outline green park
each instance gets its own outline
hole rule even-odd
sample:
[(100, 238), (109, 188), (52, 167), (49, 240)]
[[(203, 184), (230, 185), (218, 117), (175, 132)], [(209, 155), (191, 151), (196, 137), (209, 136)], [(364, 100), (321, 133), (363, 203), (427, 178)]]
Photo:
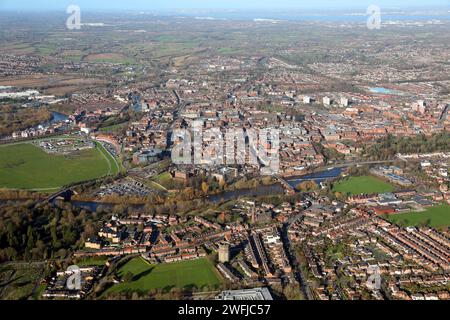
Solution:
[(352, 176), (354, 177), (349, 177), (336, 183), (333, 187), (333, 191), (345, 194), (355, 195), (364, 194), (385, 193), (394, 191), (394, 186), (378, 178), (371, 176)]
[(122, 282), (108, 289), (106, 293), (117, 292), (140, 292), (155, 289), (160, 289), (167, 291), (173, 288), (196, 288), (201, 289), (206, 287), (213, 288), (219, 286), (222, 282), (221, 278), (214, 266), (208, 260), (204, 258), (194, 260), (154, 265), (149, 263), (140, 257), (131, 260), (121, 267), (118, 273), (121, 278)]
[(430, 207), (421, 212), (415, 212), (398, 214), (388, 215), (386, 218), (390, 221), (401, 226), (427, 226), (436, 228), (447, 227), (450, 225), (450, 205), (446, 204), (442, 204), (436, 206)]

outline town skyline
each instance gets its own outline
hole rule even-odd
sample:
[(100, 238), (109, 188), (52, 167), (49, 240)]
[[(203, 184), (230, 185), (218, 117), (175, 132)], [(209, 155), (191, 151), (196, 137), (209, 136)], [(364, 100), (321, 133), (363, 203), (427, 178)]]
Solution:
[[(447, 7), (420, 7), (425, 1), (405, 2), (401, 1), (357, 2), (363, 7), (344, 10), (356, 1), (339, 1), (340, 10), (327, 7), (332, 1), (316, 1), (315, 6), (327, 5), (326, 9), (293, 9), (294, 1), (260, 1), (259, 11), (244, 9), (257, 1), (229, 10), (239, 2), (226, 2), (180, 1), (143, 6), (141, 0), (106, 8), (104, 1), (53, 2), (39, 1), (31, 7), (2, 0), (0, 6), (0, 300), (74, 300), (145, 300), (149, 307), (180, 316), (192, 315), (211, 317), (229, 314), (232, 305), (240, 315), (276, 316), (280, 312), (271, 305), (302, 306), (310, 301), (357, 300), (450, 300), (450, 21)], [(191, 9), (173, 9), (182, 3)], [(209, 9), (193, 8), (208, 3)], [(166, 307), (160, 300), (173, 300)], [(257, 300), (249, 306), (242, 300)]]

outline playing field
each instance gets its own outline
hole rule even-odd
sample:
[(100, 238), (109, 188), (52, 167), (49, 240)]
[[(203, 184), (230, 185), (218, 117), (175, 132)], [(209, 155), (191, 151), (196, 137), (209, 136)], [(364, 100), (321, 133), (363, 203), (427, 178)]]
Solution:
[(52, 191), (57, 190), (66, 185), (77, 182), (93, 179), (118, 172), (116, 164), (112, 158), (102, 147), (97, 144), (97, 148), (87, 150), (79, 151), (68, 156), (48, 154), (39, 147), (26, 143), (19, 144), (0, 146), (0, 188), (36, 190), (39, 191)]
[(153, 289), (163, 289), (168, 291), (173, 288), (177, 288), (194, 287), (201, 288), (205, 286), (213, 287), (221, 284), (221, 279), (214, 267), (207, 259), (199, 259), (187, 261), (165, 264), (151, 265), (140, 257), (132, 260), (126, 264), (120, 269), (119, 274), (122, 277), (129, 272), (134, 275), (133, 281), (126, 283), (120, 283), (108, 289), (107, 293), (112, 292), (130, 291), (143, 292)]
[(339, 192), (345, 194), (349, 194), (353, 195), (364, 194), (385, 193), (394, 191), (394, 187), (390, 184), (382, 180), (372, 176), (362, 176), (358, 177), (350, 177), (337, 183), (333, 187), (333, 192)]
[(425, 212), (415, 212), (399, 214), (389, 215), (387, 217), (388, 220), (396, 224), (403, 226), (420, 226), (425, 225), (436, 228), (445, 227), (450, 226), (450, 205), (445, 204), (441, 205), (428, 208)]

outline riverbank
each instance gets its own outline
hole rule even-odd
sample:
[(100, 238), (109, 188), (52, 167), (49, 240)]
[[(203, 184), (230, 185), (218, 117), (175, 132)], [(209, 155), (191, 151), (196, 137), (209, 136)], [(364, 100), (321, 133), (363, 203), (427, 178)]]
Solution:
[[(224, 193), (216, 195), (212, 195), (203, 199), (208, 202), (215, 203), (221, 203), (242, 198), (250, 197), (251, 198), (272, 195), (284, 195), (285, 190), (280, 183), (278, 183), (271, 185), (260, 185), (256, 188), (248, 189), (242, 189), (224, 192)], [(290, 180), (290, 179), (285, 180), (295, 188), (300, 183), (306, 181), (315, 181), (318, 183), (339, 177), (343, 169), (339, 168), (336, 168), (331, 170), (327, 170), (307, 175)], [(97, 201), (71, 201), (72, 205), (79, 208), (89, 210), (93, 212), (98, 210), (99, 207), (108, 208), (110, 209), (119, 204), (99, 202)], [(146, 204), (132, 204), (127, 206), (135, 211), (144, 210)]]

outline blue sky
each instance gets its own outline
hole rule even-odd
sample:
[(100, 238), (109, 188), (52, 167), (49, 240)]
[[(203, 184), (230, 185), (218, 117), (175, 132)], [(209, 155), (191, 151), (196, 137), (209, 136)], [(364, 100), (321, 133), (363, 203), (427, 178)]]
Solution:
[(423, 7), (448, 6), (450, 11), (450, 0), (128, 0), (124, 1), (118, 0), (0, 0), (0, 10), (64, 10), (70, 4), (74, 4), (78, 5), (83, 9), (120, 10), (148, 10), (185, 9), (283, 9), (292, 8), (301, 9), (328, 8), (332, 9), (337, 8), (343, 9), (366, 8), (372, 4), (387, 8), (398, 7), (402, 8), (415, 7)]

